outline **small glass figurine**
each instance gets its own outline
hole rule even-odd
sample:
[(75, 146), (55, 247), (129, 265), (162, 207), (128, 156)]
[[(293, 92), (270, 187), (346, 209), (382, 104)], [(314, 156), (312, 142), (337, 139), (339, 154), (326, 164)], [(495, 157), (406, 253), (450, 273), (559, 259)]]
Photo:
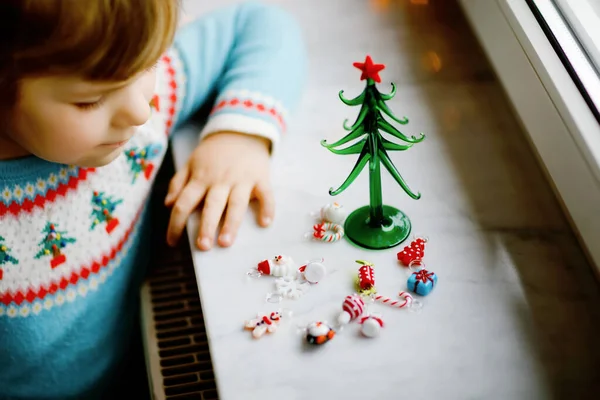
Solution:
[[(331, 144), (324, 140), (320, 143), (333, 153), (342, 155), (359, 154), (357, 162), (350, 174), (338, 189), (331, 188), (329, 192), (332, 197), (344, 191), (358, 176), (367, 164), (369, 165), (370, 204), (353, 211), (346, 219), (344, 228), (346, 236), (355, 244), (367, 249), (384, 249), (393, 247), (403, 242), (411, 233), (411, 222), (403, 212), (389, 205), (383, 205), (381, 182), (381, 163), (411, 198), (419, 199), (421, 195), (411, 191), (389, 157), (388, 151), (403, 151), (424, 140), (425, 135), (407, 137), (385, 119), (384, 114), (397, 123), (403, 125), (408, 124), (408, 119), (395, 117), (385, 102), (393, 98), (396, 92), (396, 87), (392, 82), (392, 92), (388, 94), (380, 93), (375, 84), (382, 82), (378, 73), (386, 67), (382, 64), (374, 64), (371, 57), (367, 55), (365, 62), (352, 64), (362, 71), (361, 80), (367, 81), (365, 90), (354, 99), (346, 99), (343, 94), (343, 90), (339, 92), (340, 101), (349, 106), (361, 106), (357, 120), (350, 126), (344, 121), (344, 129), (351, 132), (341, 139)], [(400, 144), (388, 140), (378, 131), (382, 131), (404, 142)], [(339, 147), (357, 139), (361, 139), (343, 149)]]
[(335, 337), (336, 331), (330, 326), (326, 323), (321, 321), (317, 321), (310, 324), (306, 327), (306, 331), (305, 338), (307, 343), (313, 345), (321, 345), (327, 343)]
[(426, 296), (437, 286), (438, 278), (435, 273), (426, 269), (424, 263), (421, 261), (417, 261), (410, 264), (409, 268), (412, 272), (407, 281), (407, 287), (413, 292), (422, 296)]

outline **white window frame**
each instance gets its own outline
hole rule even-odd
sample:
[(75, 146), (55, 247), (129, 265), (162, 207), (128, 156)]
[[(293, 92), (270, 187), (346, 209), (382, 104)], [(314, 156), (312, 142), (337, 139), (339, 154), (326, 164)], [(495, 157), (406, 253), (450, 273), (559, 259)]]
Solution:
[[(600, 274), (600, 124), (582, 93), (571, 76), (525, 0), (459, 0), (463, 9), (498, 76), (547, 174), (581, 244), (596, 272)], [(546, 21), (560, 31), (559, 20), (551, 16), (546, 8)], [(555, 38), (563, 45), (569, 40), (567, 35)], [(543, 8), (546, 0), (535, 0)], [(593, 83), (591, 75), (586, 78)]]
[[(597, 71), (600, 71), (600, 34), (600, 2), (593, 0), (553, 0), (556, 5), (566, 17), (569, 26), (576, 34), (577, 38), (595, 65)], [(594, 1), (599, 3), (593, 6)]]

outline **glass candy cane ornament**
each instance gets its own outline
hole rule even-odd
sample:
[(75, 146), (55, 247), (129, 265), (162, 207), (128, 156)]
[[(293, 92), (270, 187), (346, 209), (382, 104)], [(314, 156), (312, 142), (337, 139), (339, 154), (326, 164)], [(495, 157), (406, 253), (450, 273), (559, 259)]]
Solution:
[(399, 309), (409, 309), (415, 311), (422, 308), (422, 303), (414, 299), (412, 295), (407, 292), (403, 291), (399, 293), (399, 300), (395, 299), (385, 296), (378, 294), (373, 294), (371, 298), (373, 301)]
[(313, 216), (319, 215), (319, 219), (317, 223), (313, 225), (313, 231), (305, 234), (305, 238), (309, 238), (328, 243), (336, 242), (342, 239), (345, 235), (343, 224), (346, 217), (345, 209), (338, 203), (324, 205), (318, 213), (312, 213)]
[(340, 240), (344, 237), (345, 233), (344, 229), (342, 225), (329, 222), (321, 222), (313, 226), (313, 232), (305, 234), (305, 237), (311, 237), (316, 240), (328, 243), (336, 242)]
[(375, 284), (375, 276), (373, 266), (373, 264), (367, 261), (357, 260), (357, 263), (361, 264), (356, 282), (357, 291), (364, 296), (370, 296), (371, 300), (381, 303), (389, 305), (396, 308), (406, 308), (414, 311), (420, 309), (422, 306), (420, 302), (414, 300), (413, 296), (406, 292), (400, 292), (400, 298), (403, 300), (397, 300), (378, 294)]

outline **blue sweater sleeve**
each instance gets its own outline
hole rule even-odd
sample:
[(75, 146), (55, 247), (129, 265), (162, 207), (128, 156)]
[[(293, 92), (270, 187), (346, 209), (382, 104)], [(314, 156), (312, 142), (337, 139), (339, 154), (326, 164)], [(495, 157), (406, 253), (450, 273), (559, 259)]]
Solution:
[(306, 54), (300, 28), (291, 15), (278, 7), (254, 2), (246, 2), (232, 6), (224, 7), (182, 27), (176, 37), (174, 47), (179, 53), (185, 72), (185, 96), (176, 120), (182, 123), (210, 99), (216, 98), (206, 125), (202, 132), (202, 136), (221, 131), (232, 131), (267, 137), (275, 145), (285, 131), (289, 118), (289, 112), (298, 104), (305, 81), (306, 67)]

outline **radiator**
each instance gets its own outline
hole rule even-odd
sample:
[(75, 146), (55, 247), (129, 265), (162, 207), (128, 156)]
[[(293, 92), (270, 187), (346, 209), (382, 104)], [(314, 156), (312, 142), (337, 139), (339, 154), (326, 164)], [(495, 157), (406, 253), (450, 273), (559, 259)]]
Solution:
[(161, 169), (153, 195), (152, 214), (154, 218), (153, 231), (152, 261), (148, 277), (141, 290), (142, 326), (149, 386), (151, 398), (155, 400), (181, 400), (185, 399), (214, 400), (218, 397), (193, 265), (187, 237), (183, 236), (178, 247), (172, 249), (164, 244), (164, 240), (169, 214), (162, 204), (169, 178), (173, 175), (173, 167), (170, 158)]

